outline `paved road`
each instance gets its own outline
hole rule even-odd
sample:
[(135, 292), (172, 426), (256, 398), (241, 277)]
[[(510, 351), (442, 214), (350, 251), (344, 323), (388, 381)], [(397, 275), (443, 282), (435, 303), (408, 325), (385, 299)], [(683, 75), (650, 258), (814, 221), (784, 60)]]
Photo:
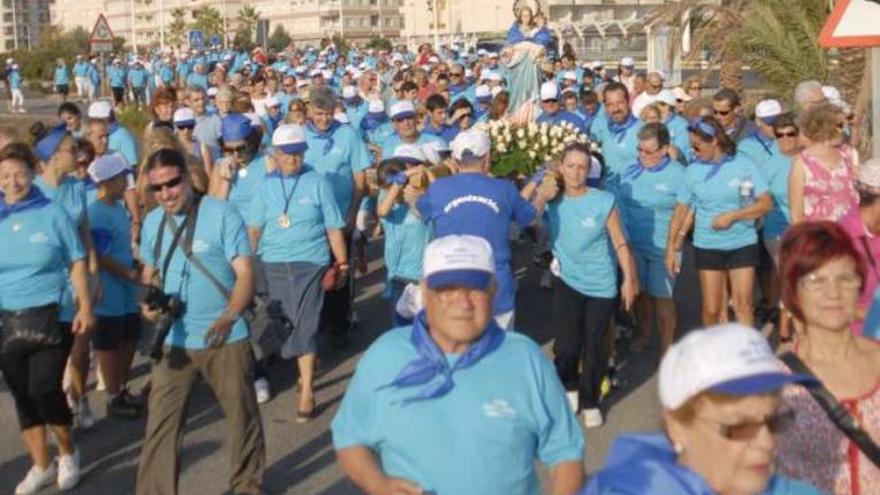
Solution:
[[(274, 494), (330, 495), (359, 493), (343, 477), (336, 465), (328, 427), (361, 352), (385, 328), (386, 306), (381, 297), (382, 267), (378, 257), (379, 245), (370, 246), (370, 273), (358, 281), (356, 308), (360, 324), (349, 349), (343, 353), (324, 346), (316, 385), (320, 417), (305, 426), (293, 422), (296, 406), (293, 364), (284, 361), (271, 370), (276, 397), (262, 408), (268, 455), (266, 490)], [(144, 421), (121, 421), (104, 417), (104, 392), (91, 392), (91, 403), (100, 418), (93, 431), (78, 435), (77, 441), (82, 453), (83, 481), (72, 493), (91, 494), (132, 493), (144, 428)], [(606, 425), (586, 434), (588, 450), (586, 465), (590, 473), (601, 466), (613, 438), (621, 431), (656, 430), (660, 422), (654, 370), (657, 360), (654, 346), (635, 356), (622, 355), (625, 364), (620, 375), (625, 384), (609, 398), (611, 407)], [(223, 494), (228, 482), (227, 455), (224, 449), (225, 430), (222, 414), (206, 385), (200, 382), (191, 401), (183, 446), (180, 490), (182, 494)], [(520, 288), (517, 301), (517, 327), (549, 349), (551, 329), (548, 325), (550, 293), (537, 287), (537, 271), (529, 264), (530, 254), (526, 245), (515, 246)], [(4, 384), (0, 384), (0, 494), (10, 493), (30, 466), (18, 434), (13, 402)], [(683, 329), (694, 328), (699, 318), (699, 294), (695, 277), (686, 255), (686, 266), (676, 294)], [(148, 362), (139, 357), (134, 370), (134, 391), (143, 384), (149, 369)]]

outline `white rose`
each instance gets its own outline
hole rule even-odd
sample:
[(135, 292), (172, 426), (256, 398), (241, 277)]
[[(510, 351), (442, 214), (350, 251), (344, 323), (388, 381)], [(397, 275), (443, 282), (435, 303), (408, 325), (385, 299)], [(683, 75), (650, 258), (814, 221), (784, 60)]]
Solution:
[(520, 128), (519, 128), (516, 133), (517, 137), (521, 139), (525, 137), (525, 133), (524, 129)]
[(532, 159), (535, 159), (537, 156), (537, 152), (533, 150), (532, 150), (528, 152), (528, 156)]
[(547, 136), (545, 135), (543, 135), (540, 141), (542, 146), (547, 146), (549, 141)]
[(553, 158), (551, 154), (548, 153), (544, 155), (544, 161), (552, 161)]
[(503, 144), (499, 144), (497, 147), (497, 151), (501, 153), (505, 153), (507, 151), (507, 147)]

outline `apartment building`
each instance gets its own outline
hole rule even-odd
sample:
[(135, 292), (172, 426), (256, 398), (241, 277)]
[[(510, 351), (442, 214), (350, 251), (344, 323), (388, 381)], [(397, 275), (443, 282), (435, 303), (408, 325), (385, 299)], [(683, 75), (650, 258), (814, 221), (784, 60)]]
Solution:
[(0, 50), (5, 51), (17, 49), (29, 49), (38, 46), (42, 32), (50, 26), (52, 18), (51, 13), (54, 6), (55, 0), (0, 0)]

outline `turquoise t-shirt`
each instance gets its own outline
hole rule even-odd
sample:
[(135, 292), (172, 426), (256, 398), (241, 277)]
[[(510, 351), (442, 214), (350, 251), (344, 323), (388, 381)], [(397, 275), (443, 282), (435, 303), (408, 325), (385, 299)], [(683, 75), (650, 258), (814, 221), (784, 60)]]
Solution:
[(792, 158), (785, 155), (777, 148), (772, 156), (763, 162), (760, 168), (764, 175), (773, 201), (773, 208), (764, 219), (764, 230), (763, 235), (767, 238), (776, 238), (781, 237), (790, 224), (790, 213), (788, 187)]
[[(109, 205), (99, 200), (90, 204), (88, 208), (90, 234), (98, 256), (108, 256), (125, 267), (132, 267), (134, 259), (131, 246), (130, 221), (124, 206), (118, 202)], [(95, 306), (94, 313), (101, 316), (120, 316), (134, 312), (136, 293), (135, 286), (129, 282), (109, 273), (102, 269), (100, 275), (103, 291), (103, 299)]]
[(330, 184), (339, 210), (343, 216), (347, 215), (352, 203), (354, 187), (354, 174), (368, 168), (371, 164), (371, 155), (359, 133), (351, 126), (339, 125), (332, 134), (332, 141), (318, 137), (317, 133), (307, 128), (306, 137), (308, 148), (304, 156), (304, 161), (325, 178)]
[(68, 274), (69, 263), (86, 258), (86, 252), (75, 225), (61, 205), (54, 201), (42, 207), (15, 213), (0, 221), (0, 242), (6, 255), (0, 257), (0, 310), (17, 310), (59, 303), (69, 291)]
[(132, 168), (137, 168), (139, 162), (137, 144), (134, 137), (128, 129), (114, 122), (110, 127), (110, 131), (108, 141), (108, 150), (122, 154)]
[(740, 187), (743, 182), (750, 181), (753, 185), (753, 199), (767, 192), (768, 188), (763, 175), (752, 160), (744, 156), (738, 155), (734, 157), (727, 157), (725, 163), (721, 164), (718, 172), (706, 179), (718, 165), (697, 160), (688, 165), (684, 185), (679, 191), (677, 201), (695, 210), (694, 246), (702, 249), (733, 250), (757, 243), (757, 235), (754, 221), (736, 221), (727, 230), (715, 230), (712, 226), (713, 219), (720, 214), (736, 210), (746, 206), (740, 196)]
[(231, 182), (227, 200), (238, 212), (241, 218), (247, 218), (253, 198), (258, 190), (266, 175), (266, 156), (261, 153), (251, 160), (248, 166), (239, 169)]
[[(166, 345), (191, 349), (205, 349), (204, 337), (206, 332), (218, 317), (225, 311), (228, 302), (224, 297), (203, 273), (189, 262), (178, 247), (171, 260), (167, 276), (164, 282), (164, 291), (180, 298), (186, 308), (183, 316), (175, 321), (166, 341)], [(237, 210), (227, 202), (211, 197), (202, 197), (192, 244), (193, 256), (197, 256), (213, 275), (231, 291), (235, 282), (235, 273), (230, 263), (238, 256), (251, 256), (245, 225)], [(166, 223), (159, 259), (154, 259), (154, 248), (159, 228), (164, 212), (163, 208), (156, 208), (147, 215), (141, 233), (140, 255), (146, 265), (161, 270), (174, 235), (171, 225)], [(243, 319), (239, 318), (233, 326), (227, 342), (231, 343), (248, 338), (248, 329)], [(185, 214), (179, 214), (174, 217), (179, 226), (185, 221)]]
[(764, 164), (773, 155), (779, 152), (778, 145), (775, 139), (765, 137), (757, 131), (737, 142), (737, 153), (747, 156), (760, 166)]
[[(431, 237), (431, 228), (421, 217), (411, 210), (406, 203), (396, 201), (389, 214), (380, 220), (385, 234), (384, 257), (388, 281), (396, 277), (411, 280), (420, 280), (422, 273), (424, 252)], [(388, 193), (382, 189), (379, 193), (379, 202), (383, 201)]]
[(637, 119), (625, 130), (618, 133), (612, 132), (608, 126), (609, 116), (603, 115), (594, 119), (589, 132), (593, 139), (601, 144), (602, 154), (605, 161), (605, 189), (614, 192), (619, 181), (619, 176), (627, 166), (635, 162), (638, 158), (638, 133), (643, 125), (642, 121)]
[(685, 180), (686, 168), (678, 162), (670, 161), (664, 166), (661, 164), (654, 168), (643, 168), (637, 163), (630, 166), (621, 177), (620, 185), (617, 196), (622, 219), (633, 248), (645, 255), (662, 258), (665, 253), (669, 226), (677, 201), (677, 195)]
[(664, 124), (669, 132), (671, 144), (677, 148), (682, 154), (681, 161), (686, 163), (691, 149), (688, 127), (689, 125), (688, 120), (677, 114), (673, 114)]
[(582, 294), (590, 297), (613, 298), (617, 293), (617, 270), (616, 259), (613, 254), (607, 227), (608, 218), (615, 207), (615, 196), (608, 192), (596, 189), (589, 189), (587, 193), (577, 197), (570, 197), (562, 194), (560, 198), (547, 204), (544, 215), (550, 228), (550, 240), (551, 250), (559, 263), (562, 281)]
[[(327, 229), (340, 229), (344, 227), (344, 222), (334, 200), (329, 183), (319, 174), (309, 169), (299, 174), (285, 177), (278, 171), (267, 174), (253, 198), (246, 219), (249, 227), (262, 229), (259, 251), (262, 261), (271, 263), (292, 262), (306, 262), (323, 266), (329, 264), (330, 256)], [(278, 222), (284, 212), (286, 203), (290, 226), (284, 229)]]
[(361, 359), (331, 426), (334, 448), (339, 450), (354, 446), (364, 446), (375, 452), (386, 475), (410, 480), (425, 490), (439, 494), (522, 495), (539, 493), (540, 487), (535, 468), (535, 459), (550, 466), (566, 461), (581, 461), (584, 454), (583, 434), (565, 398), (564, 391), (553, 366), (537, 344), (524, 335), (507, 331), (501, 346), (471, 367), (458, 371), (453, 375), (455, 387), (443, 397), (402, 405), (398, 402), (416, 394), (423, 386), (401, 388), (387, 387), (401, 369), (418, 355), (410, 340), (411, 326), (388, 331), (371, 345)]

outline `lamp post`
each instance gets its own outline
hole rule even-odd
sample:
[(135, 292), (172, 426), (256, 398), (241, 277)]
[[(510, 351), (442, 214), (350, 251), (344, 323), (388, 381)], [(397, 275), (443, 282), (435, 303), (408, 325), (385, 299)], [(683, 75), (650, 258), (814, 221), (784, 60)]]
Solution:
[(344, 23), (343, 14), (344, 16), (343, 9), (343, 0), (338, 0), (339, 4), (339, 37), (342, 38), (344, 37)]
[(18, 25), (16, 17), (17, 5), (17, 0), (12, 0), (12, 13), (13, 35), (13, 42), (14, 50), (18, 51), (18, 34), (17, 25)]
[(227, 17), (226, 0), (222, 0), (221, 5), (222, 14), (223, 34), (223, 42), (224, 50), (228, 48), (228, 32), (227, 34), (228, 27), (227, 22)]
[(135, 4), (135, 0), (130, 0), (130, 8), (131, 38), (132, 48), (134, 53), (137, 54), (137, 42), (136, 25)]
[(159, 15), (160, 37), (160, 48), (164, 53), (165, 45), (165, 15), (164, 0), (159, 0)]

